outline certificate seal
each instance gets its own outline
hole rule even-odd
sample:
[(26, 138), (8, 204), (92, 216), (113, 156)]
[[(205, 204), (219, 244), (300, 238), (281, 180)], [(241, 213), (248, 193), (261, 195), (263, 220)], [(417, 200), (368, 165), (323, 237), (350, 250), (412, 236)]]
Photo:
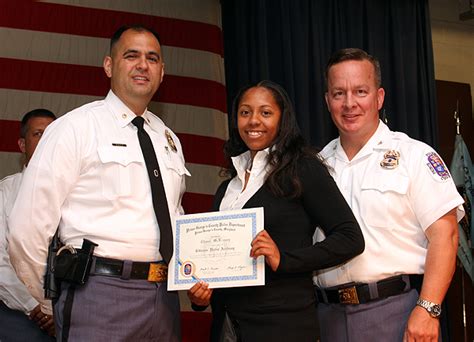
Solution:
[(195, 269), (195, 265), (190, 261), (186, 261), (184, 262), (183, 262), (180, 268), (180, 271), (183, 276), (187, 277), (191, 277), (194, 275)]

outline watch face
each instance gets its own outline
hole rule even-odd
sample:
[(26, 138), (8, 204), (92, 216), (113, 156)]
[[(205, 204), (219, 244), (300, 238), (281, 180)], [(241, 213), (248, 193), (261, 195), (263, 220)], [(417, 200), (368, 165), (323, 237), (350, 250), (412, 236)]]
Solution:
[(441, 308), (440, 305), (436, 305), (438, 304), (434, 305), (430, 308), (430, 312), (433, 317), (437, 317), (440, 316), (441, 312)]

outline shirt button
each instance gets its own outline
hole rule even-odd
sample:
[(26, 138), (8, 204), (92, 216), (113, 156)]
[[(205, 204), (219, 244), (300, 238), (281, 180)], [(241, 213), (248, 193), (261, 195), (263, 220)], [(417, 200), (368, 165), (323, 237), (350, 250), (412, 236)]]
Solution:
[(127, 118), (127, 114), (123, 113), (122, 116), (123, 119)]
[(155, 177), (159, 177), (159, 171), (156, 169), (155, 168), (153, 172)]

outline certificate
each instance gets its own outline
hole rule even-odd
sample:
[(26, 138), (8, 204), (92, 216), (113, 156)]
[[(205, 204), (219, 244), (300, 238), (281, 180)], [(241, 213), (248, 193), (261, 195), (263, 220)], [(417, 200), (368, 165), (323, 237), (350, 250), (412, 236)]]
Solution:
[(174, 254), (169, 264), (168, 273), (168, 290), (185, 290), (190, 288), (197, 282), (201, 280), (207, 282), (210, 288), (215, 288), (265, 285), (264, 256), (256, 259), (250, 257), (251, 241), (263, 228), (263, 208), (252, 208), (233, 211), (225, 211), (184, 215), (175, 218), (174, 225), (175, 230), (174, 245)]

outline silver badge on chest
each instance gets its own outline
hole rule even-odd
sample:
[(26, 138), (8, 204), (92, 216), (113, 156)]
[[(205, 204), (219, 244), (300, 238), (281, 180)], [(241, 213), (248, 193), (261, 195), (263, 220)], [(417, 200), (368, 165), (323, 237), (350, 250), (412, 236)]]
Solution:
[(380, 162), (380, 166), (383, 168), (388, 169), (395, 169), (399, 164), (400, 154), (398, 151), (394, 150), (388, 150), (384, 155), (384, 159)]

